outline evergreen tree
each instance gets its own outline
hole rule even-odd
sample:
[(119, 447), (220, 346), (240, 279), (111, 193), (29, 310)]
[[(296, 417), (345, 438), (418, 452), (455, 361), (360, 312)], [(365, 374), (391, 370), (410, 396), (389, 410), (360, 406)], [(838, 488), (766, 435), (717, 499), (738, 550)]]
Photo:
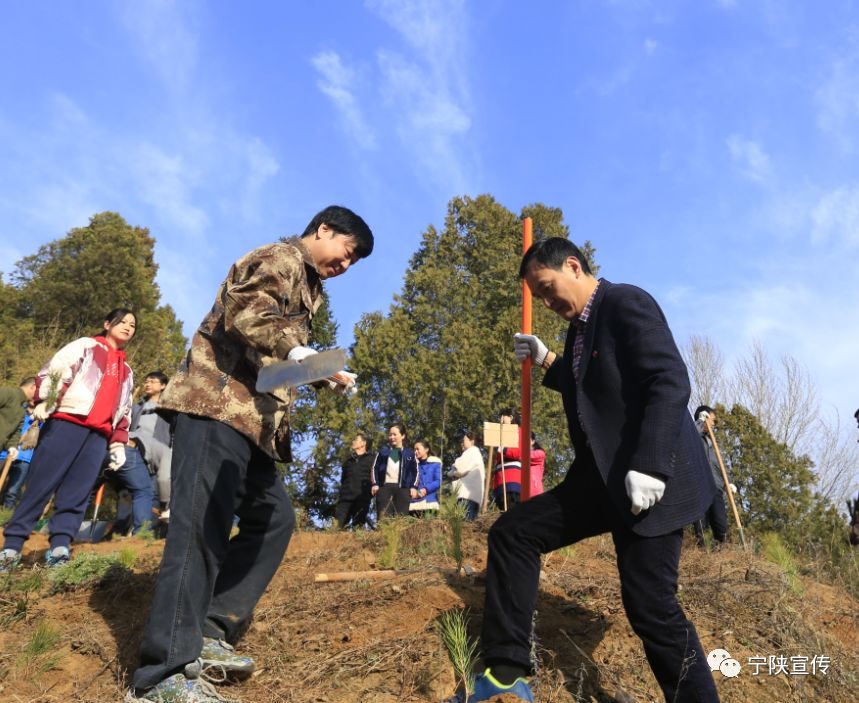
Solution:
[(777, 532), (794, 550), (807, 549), (813, 535), (832, 534), (833, 519), (837, 522), (837, 512), (829, 502), (813, 490), (816, 481), (812, 461), (806, 456), (797, 456), (786, 444), (775, 439), (758, 418), (741, 405), (734, 405), (729, 412), (721, 406), (716, 407), (719, 420), (717, 439), (725, 463), (733, 476), (738, 492), (735, 498), (745, 527), (753, 533)]
[(36, 371), (60, 346), (78, 337), (101, 331), (105, 313), (116, 307), (126, 307), (135, 311), (138, 319), (138, 330), (127, 350), (129, 362), (138, 376), (160, 368), (169, 374), (175, 370), (184, 355), (187, 339), (182, 335), (181, 323), (169, 305), (160, 305), (160, 291), (154, 280), (158, 267), (154, 260), (154, 240), (146, 228), (131, 226), (117, 213), (105, 212), (93, 216), (86, 227), (74, 228), (66, 236), (41, 246), (37, 253), (18, 262), (12, 275), (12, 286), (4, 286), (0, 307), (0, 319), (21, 333), (29, 333), (30, 343), (22, 342), (21, 357), (29, 373)]

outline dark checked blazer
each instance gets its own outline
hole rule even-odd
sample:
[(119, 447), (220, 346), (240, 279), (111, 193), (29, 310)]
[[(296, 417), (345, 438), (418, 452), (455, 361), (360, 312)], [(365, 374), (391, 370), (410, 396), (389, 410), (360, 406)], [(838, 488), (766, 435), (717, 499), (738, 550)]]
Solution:
[[(713, 498), (715, 488), (699, 436), (687, 406), (690, 395), (688, 372), (657, 302), (642, 289), (601, 279), (586, 328), (578, 384), (571, 370), (576, 329), (575, 321), (569, 327), (563, 355), (558, 357), (545, 374), (543, 385), (561, 392), (569, 431), (577, 456), (569, 472), (574, 480), (578, 462), (593, 459), (622, 521), (643, 537), (666, 534), (701, 517)], [(662, 477), (667, 483), (664, 497), (654, 507), (636, 516), (632, 515), (623, 480), (630, 469)]]

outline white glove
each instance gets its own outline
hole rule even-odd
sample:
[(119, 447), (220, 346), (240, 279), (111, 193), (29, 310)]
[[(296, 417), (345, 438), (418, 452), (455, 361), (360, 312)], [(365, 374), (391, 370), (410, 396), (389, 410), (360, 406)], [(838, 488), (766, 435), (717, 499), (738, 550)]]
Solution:
[(287, 356), (287, 359), (297, 361), (299, 362), (308, 357), (318, 353), (317, 351), (308, 347), (300, 346), (296, 346), (290, 350)]
[(117, 470), (123, 466), (126, 460), (125, 445), (117, 442), (111, 444), (109, 449), (110, 461), (107, 468), (111, 470)]
[(663, 496), (666, 485), (664, 481), (651, 475), (631, 470), (626, 474), (625, 483), (626, 492), (632, 503), (631, 512), (635, 515), (654, 506)]
[(527, 335), (518, 333), (514, 335), (514, 353), (517, 359), (521, 362), (525, 361), (528, 357), (532, 358), (534, 364), (541, 367), (548, 353), (548, 349), (539, 338), (533, 335)]
[(703, 410), (699, 413), (698, 417), (698, 421), (704, 422), (710, 418), (710, 413), (707, 411), (703, 411)]
[(357, 394), (357, 374), (343, 370), (337, 373), (335, 376), (328, 380), (328, 386), (334, 393), (350, 397)]
[(49, 409), (46, 402), (41, 402), (34, 407), (32, 411), (32, 415), (34, 419), (38, 422), (45, 422), (52, 413), (52, 409)]
[(17, 457), (19, 453), (18, 449), (15, 447), (11, 447), (7, 449), (7, 455), (10, 459), (14, 461)]
[(729, 483), (729, 488), (732, 493), (735, 494), (737, 493), (737, 487), (735, 484), (731, 483)]

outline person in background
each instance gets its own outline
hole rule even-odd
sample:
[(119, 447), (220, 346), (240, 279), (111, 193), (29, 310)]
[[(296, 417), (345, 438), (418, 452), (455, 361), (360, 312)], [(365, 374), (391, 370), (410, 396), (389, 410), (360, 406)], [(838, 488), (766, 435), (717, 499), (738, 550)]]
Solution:
[[(33, 447), (24, 448), (21, 444), (34, 421), (32, 414), (32, 410), (34, 406), (33, 400), (31, 397), (26, 405), (23, 413), (24, 417), (18, 444), (13, 453), (6, 484), (2, 496), (2, 507), (7, 508), (12, 508), (16, 505), (24, 487), (34, 451)], [(0, 465), (4, 465), (11, 448), (0, 453)], [(33, 377), (33, 389), (35, 392), (35, 378)]]
[[(496, 452), (496, 462), (493, 474), (493, 492), (492, 497), (499, 510), (508, 510), (520, 501), (521, 489), (521, 453), (518, 445), (505, 448)], [(519, 424), (512, 410), (506, 408), (499, 411), (501, 425)]]
[(371, 495), (376, 498), (377, 514), (378, 518), (396, 515), (408, 515), (410, 499), (417, 497), (418, 468), (414, 451), (404, 446), (406, 432), (403, 424), (395, 423), (388, 430), (388, 445), (382, 448), (376, 456), (371, 474)]
[(153, 507), (157, 512), (160, 522), (169, 523), (170, 512), (172, 445), (173, 438), (170, 423), (156, 412), (160, 402), (161, 395), (169, 383), (169, 376), (158, 370), (148, 373), (143, 383), (143, 398), (133, 407), (129, 446), (134, 446), (140, 454), (155, 482), (154, 496), (157, 502)]
[(335, 511), (335, 519), (339, 528), (344, 529), (348, 527), (359, 528), (367, 526), (371, 499), (370, 484), (370, 475), (373, 464), (373, 457), (369, 452), (369, 440), (364, 432), (357, 432), (351, 444), (351, 454), (342, 467), (339, 496)]
[(457, 497), (457, 501), (465, 507), (467, 520), (472, 521), (477, 517), (483, 498), (485, 479), (485, 469), (481, 452), (476, 445), (474, 433), (465, 431), (461, 439), (462, 454), (455, 461), (452, 469), (448, 471), (447, 476), (455, 481), (452, 486), (452, 493)]
[(439, 510), (438, 493), (441, 486), (441, 459), (430, 454), (429, 446), (425, 440), (418, 440), (414, 446), (415, 455), (418, 461), (418, 480), (416, 494), (411, 501), (409, 509), (410, 514), (417, 517), (421, 517), (428, 514), (433, 514)]
[(131, 498), (131, 508), (132, 536), (152, 524), (154, 514), (160, 516), (161, 512), (155, 498), (156, 494), (154, 477), (161, 473), (162, 477), (158, 484), (159, 488), (167, 491), (167, 501), (169, 497), (170, 454), (171, 436), (169, 422), (155, 412), (160, 395), (167, 383), (167, 376), (158, 370), (147, 375), (143, 384), (143, 398), (133, 406), (128, 442), (126, 448), (126, 459), (123, 465), (113, 472), (107, 472), (107, 479), (116, 486), (118, 492), (126, 490)]
[(533, 497), (544, 492), (543, 480), (544, 476), (545, 459), (546, 455), (544, 450), (537, 441), (535, 433), (532, 431), (530, 441), (531, 445), (530, 458), (530, 497)]
[(80, 527), (92, 489), (100, 472), (105, 453), (109, 448), (109, 469), (118, 469), (125, 461), (125, 451), (132, 406), (133, 374), (125, 359), (124, 348), (136, 332), (136, 316), (130, 309), (116, 308), (108, 313), (98, 336), (79, 338), (60, 349), (37, 376), (35, 399), (38, 403), (32, 413), (35, 420), (44, 422), (31, 464), (27, 489), (4, 531), (5, 542), (0, 557), (0, 571), (11, 570), (21, 561), (21, 550), (53, 494), (56, 505), (49, 522), (50, 547), (45, 560), (50, 568), (70, 561), (69, 545)]
[(0, 387), (0, 447), (6, 447), (14, 460), (17, 453), (17, 447), (21, 429), (24, 419), (24, 407), (30, 404), (36, 392), (36, 377), (27, 377), (16, 387)]
[[(705, 531), (708, 527), (712, 532), (717, 548), (726, 543), (728, 534), (728, 519), (726, 507), (727, 492), (718, 459), (708, 430), (712, 430), (716, 426), (717, 416), (715, 409), (705, 405), (701, 405), (696, 410), (694, 415), (698, 432), (701, 437), (713, 479), (715, 484), (718, 489), (705, 513), (693, 523), (697, 545), (702, 548), (706, 547)], [(728, 490), (735, 494), (738, 489), (729, 476)]]

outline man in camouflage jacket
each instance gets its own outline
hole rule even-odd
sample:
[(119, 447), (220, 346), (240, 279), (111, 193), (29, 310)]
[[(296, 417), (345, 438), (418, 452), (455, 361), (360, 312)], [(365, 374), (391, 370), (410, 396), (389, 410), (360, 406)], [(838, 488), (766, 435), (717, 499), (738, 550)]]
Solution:
[[(322, 301), (322, 280), (340, 275), (373, 250), (373, 235), (364, 221), (346, 208), (332, 206), (315, 215), (301, 237), (255, 249), (234, 264), (219, 289), (213, 307), (195, 333), (188, 356), (161, 396), (160, 409), (176, 413), (172, 468), (171, 521), (150, 614), (141, 645), (141, 660), (128, 701), (177, 702), (218, 700), (212, 688), (196, 677), (209, 671), (209, 678), (220, 680), (231, 674), (250, 674), (254, 669), (253, 660), (235, 655), (232, 645), (248, 625), (254, 608), (283, 558), (294, 526), (294, 513), (274, 461), (291, 461), (288, 417), (291, 398), (287, 388), (261, 394), (255, 389), (258, 372), (267, 364), (288, 358), (300, 360), (316, 352), (308, 347), (312, 318)], [(230, 540), (234, 515), (239, 517), (239, 532)]]

